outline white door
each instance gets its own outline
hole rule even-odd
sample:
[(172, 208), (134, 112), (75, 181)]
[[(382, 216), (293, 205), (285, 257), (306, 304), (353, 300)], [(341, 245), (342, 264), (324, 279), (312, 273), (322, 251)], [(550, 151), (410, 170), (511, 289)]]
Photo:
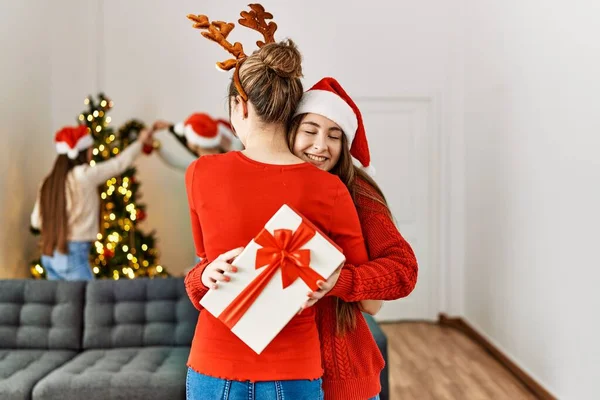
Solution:
[(376, 171), (375, 180), (381, 187), (387, 199), (399, 230), (415, 251), (419, 266), (419, 274), (416, 288), (409, 297), (395, 301), (385, 302), (383, 308), (377, 316), (378, 320), (392, 321), (412, 319), (434, 320), (437, 316), (438, 290), (437, 234), (438, 230), (438, 190), (439, 184), (437, 163), (439, 159), (432, 98), (383, 98), (359, 98), (357, 103), (363, 114), (371, 152), (371, 161)]

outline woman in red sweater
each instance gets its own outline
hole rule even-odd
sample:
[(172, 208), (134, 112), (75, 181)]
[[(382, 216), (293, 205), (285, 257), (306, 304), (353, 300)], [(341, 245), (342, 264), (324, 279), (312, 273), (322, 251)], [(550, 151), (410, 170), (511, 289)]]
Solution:
[[(187, 292), (193, 304), (200, 310), (199, 300), (211, 288), (216, 290), (230, 278), (225, 273), (235, 268), (227, 262), (240, 253), (240, 248), (221, 255), (226, 250), (246, 245), (284, 203), (292, 206), (318, 227), (342, 248), (348, 261), (357, 265), (368, 261), (358, 217), (348, 190), (338, 177), (320, 170), (293, 155), (287, 145), (287, 126), (302, 96), (301, 74), (301, 56), (292, 41), (275, 43), (267, 38), (266, 43), (258, 51), (247, 57), (236, 50), (236, 69), (229, 90), (230, 119), (237, 135), (245, 146), (245, 151), (204, 156), (191, 164), (186, 173), (186, 185), (196, 252), (204, 260), (188, 273), (185, 280)], [(257, 355), (226, 327), (223, 323), (206, 311), (200, 313), (188, 360), (187, 399), (264, 399), (316, 400), (323, 398), (321, 383), (322, 369), (319, 337), (315, 319), (316, 309), (311, 308), (292, 319), (261, 354)], [(207, 17), (193, 17), (198, 27), (208, 28)], [(211, 33), (223, 28), (212, 27)]]
[(369, 255), (369, 262), (360, 265), (350, 263), (345, 265), (338, 276), (334, 276), (313, 295), (309, 305), (318, 301), (316, 308), (324, 366), (323, 387), (326, 400), (354, 400), (377, 399), (380, 391), (380, 373), (384, 366), (384, 362), (360, 310), (366, 311), (372, 314), (378, 311), (382, 300), (392, 300), (407, 296), (415, 286), (417, 278), (417, 261), (411, 248), (398, 231), (394, 223), (382, 192), (367, 172), (375, 172), (371, 166), (367, 141), (360, 111), (338, 82), (332, 78), (324, 78), (306, 92), (295, 114), (290, 131), (289, 144), (295, 155), (321, 169), (339, 176), (349, 189), (357, 209)]

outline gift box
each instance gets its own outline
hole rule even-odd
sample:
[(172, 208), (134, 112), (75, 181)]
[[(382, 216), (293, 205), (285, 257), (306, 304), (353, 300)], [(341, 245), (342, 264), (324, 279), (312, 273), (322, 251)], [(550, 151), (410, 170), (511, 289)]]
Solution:
[(245, 247), (243, 251), (232, 263), (239, 270), (232, 274), (230, 282), (221, 283), (216, 290), (209, 290), (200, 303), (205, 309), (229, 327), (231, 331), (259, 355), (266, 347), (298, 312), (303, 304), (308, 300), (307, 292), (318, 290), (317, 280), (326, 280), (345, 260), (341, 249), (304, 217), (287, 205), (283, 205), (265, 225), (261, 232)]

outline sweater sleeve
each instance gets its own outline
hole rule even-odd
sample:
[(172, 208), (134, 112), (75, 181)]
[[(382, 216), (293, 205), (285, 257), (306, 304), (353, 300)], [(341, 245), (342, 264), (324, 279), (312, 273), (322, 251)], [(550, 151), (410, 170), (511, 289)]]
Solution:
[(121, 174), (129, 167), (141, 152), (142, 144), (140, 141), (136, 141), (127, 147), (117, 156), (105, 161), (97, 163), (92, 167), (87, 167), (80, 172), (82, 178), (95, 186), (99, 185), (103, 182), (110, 178)]
[[(186, 171), (187, 169), (195, 159), (191, 154), (185, 153), (183, 155), (179, 155), (173, 148), (165, 139), (157, 151), (159, 157), (168, 165), (174, 168), (182, 171)], [(158, 140), (161, 140), (162, 138), (157, 137)], [(161, 134), (159, 133), (157, 136)]]
[(39, 191), (36, 200), (30, 219), (30, 226), (35, 229), (37, 230), (41, 230), (42, 220), (41, 222), (40, 203), (40, 196)]
[(204, 248), (202, 231), (200, 221), (194, 205), (193, 194), (193, 190), (194, 176), (198, 160), (192, 162), (186, 172), (185, 181), (190, 212), (192, 231), (196, 251), (196, 255), (203, 260), (188, 272), (185, 278), (185, 285), (188, 296), (193, 304), (198, 310), (203, 309), (199, 303), (202, 298), (209, 290), (202, 282), (202, 274), (208, 264)]
[(383, 204), (369, 200), (363, 200), (364, 204), (358, 207), (363, 232), (369, 251), (370, 261), (361, 264), (348, 262), (343, 267), (335, 287), (327, 294), (339, 297), (346, 302), (353, 302), (367, 299), (380, 300), (393, 300), (408, 296), (416, 285), (418, 270), (417, 260), (411, 247), (399, 232)]
[(342, 248), (347, 263), (360, 264), (368, 261), (367, 253), (357, 212), (349, 192), (340, 180), (340, 187), (338, 191), (332, 214), (330, 237), (338, 246)]

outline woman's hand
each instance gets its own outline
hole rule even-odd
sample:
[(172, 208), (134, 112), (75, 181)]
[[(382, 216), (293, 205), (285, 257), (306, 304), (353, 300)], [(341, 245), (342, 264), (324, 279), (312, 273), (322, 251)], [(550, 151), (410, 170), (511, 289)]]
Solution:
[(153, 131), (147, 128), (143, 128), (140, 132), (137, 139), (142, 143), (145, 144), (152, 143), (152, 139)]
[(312, 292), (308, 293), (309, 300), (306, 301), (302, 307), (301, 311), (312, 306), (325, 296), (328, 292), (332, 290), (339, 278), (340, 274), (343, 264), (339, 267), (338, 267), (332, 275), (325, 281), (318, 281), (317, 284), (319, 286), (319, 290)]
[(217, 289), (219, 282), (226, 282), (230, 281), (230, 277), (224, 274), (225, 272), (232, 273), (237, 272), (237, 267), (231, 265), (231, 261), (241, 253), (244, 248), (240, 247), (229, 251), (220, 255), (206, 267), (202, 274), (201, 280), (205, 286), (211, 289)]
[(153, 124), (152, 128), (153, 130), (158, 131), (162, 130), (167, 129), (172, 125), (170, 122), (162, 120), (158, 120)]

